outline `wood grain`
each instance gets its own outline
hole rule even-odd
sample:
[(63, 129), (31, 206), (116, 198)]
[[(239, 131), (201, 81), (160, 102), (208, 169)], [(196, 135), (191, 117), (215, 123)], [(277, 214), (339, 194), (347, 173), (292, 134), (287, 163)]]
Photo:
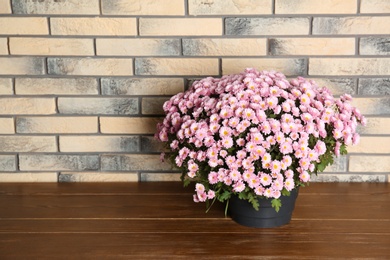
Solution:
[(351, 258), (390, 259), (390, 188), (388, 183), (313, 183), (309, 186), (300, 190), (292, 221), (287, 225), (277, 228), (259, 229), (240, 226), (224, 215), (224, 205), (218, 203), (209, 213), (205, 214), (205, 205), (192, 202), (193, 187), (183, 188), (179, 182), (167, 183), (125, 183), (19, 184), (0, 184), (0, 259), (255, 259), (346, 259)]

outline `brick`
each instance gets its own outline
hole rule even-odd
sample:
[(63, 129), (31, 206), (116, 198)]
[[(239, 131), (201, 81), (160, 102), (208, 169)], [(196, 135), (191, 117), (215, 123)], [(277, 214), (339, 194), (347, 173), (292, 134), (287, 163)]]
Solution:
[(36, 182), (40, 183), (45, 182), (57, 182), (58, 180), (58, 174), (55, 172), (29, 172), (27, 173), (0, 173), (0, 183), (29, 183)]
[(12, 79), (8, 78), (0, 78), (0, 95), (12, 95), (13, 93), (13, 88)]
[(269, 40), (269, 51), (271, 55), (355, 55), (355, 38), (273, 38)]
[(2, 105), (2, 109), (0, 109), (0, 115), (18, 115), (27, 114), (25, 115), (32, 114), (55, 114), (56, 110), (55, 99), (53, 98), (0, 98), (0, 102)]
[(15, 155), (0, 155), (0, 171), (15, 171), (16, 169), (16, 159)]
[(349, 171), (354, 172), (390, 172), (390, 157), (388, 156), (350, 156), (350, 158)]
[(82, 14), (93, 15), (93, 14), (98, 15), (100, 14), (99, 5), (99, 1), (84, 0), (70, 1), (47, 0), (41, 1), (43, 0), (22, 0), (24, 1), (16, 0), (12, 0), (12, 6), (14, 14), (63, 14), (78, 15)]
[(94, 45), (92, 39), (75, 39), (53, 38), (32, 38), (28, 37), (24, 38), (16, 38), (10, 37), (10, 53), (13, 55), (33, 55), (62, 56), (60, 55), (69, 56), (79, 56), (94, 55)]
[(42, 75), (45, 73), (44, 66), (44, 61), (42, 58), (22, 57), (0, 57), (0, 75)]
[(0, 136), (0, 152), (56, 152), (57, 150), (56, 140), (55, 136)]
[(387, 118), (381, 117), (371, 117), (367, 118), (367, 125), (365, 126), (359, 126), (358, 131), (361, 134), (370, 134), (375, 135), (373, 134), (379, 135), (383, 134), (384, 135), (390, 135), (390, 119), (388, 116)]
[(140, 146), (139, 137), (135, 136), (60, 136), (60, 151), (63, 152), (137, 152), (140, 150), (139, 147)]
[(162, 163), (160, 159), (160, 155), (144, 154), (130, 154), (132, 155), (124, 154), (116, 154), (118, 155), (110, 154), (101, 155), (101, 166), (102, 170), (107, 171), (140, 171), (138, 170), (147, 171), (161, 171), (172, 170), (172, 166), (166, 162)]
[(390, 6), (388, 0), (361, 0), (360, 11), (362, 13), (386, 13), (386, 14), (390, 13)]
[(355, 97), (352, 102), (353, 106), (357, 107), (364, 115), (389, 115), (390, 113), (390, 97), (381, 97), (365, 98)]
[(313, 34), (315, 35), (322, 34), (326, 35), (331, 34), (339, 35), (340, 34), (350, 35), (373, 34), (390, 34), (390, 27), (386, 25), (390, 23), (390, 16), (386, 17), (373, 17), (367, 16), (365, 17), (314, 17), (313, 22)]
[(169, 4), (164, 1), (154, 1), (132, 0), (118, 0), (114, 1), (108, 0), (102, 0), (102, 13), (106, 15), (154, 15), (158, 16), (163, 15), (184, 15), (185, 11), (184, 0), (170, 0)]
[(164, 143), (158, 140), (152, 136), (142, 136), (141, 139), (141, 152), (146, 153), (155, 153), (168, 152), (168, 150), (164, 148), (165, 144)]
[(96, 39), (97, 55), (106, 56), (176, 56), (181, 54), (181, 44), (179, 39)]
[(384, 182), (385, 180), (385, 175), (367, 174), (322, 174), (322, 173), (317, 176), (313, 175), (311, 181), (316, 182)]
[(360, 79), (359, 80), (358, 89), (358, 93), (362, 95), (390, 95), (390, 78), (362, 78)]
[(141, 181), (150, 182), (173, 181), (181, 181), (180, 176), (181, 178), (181, 174), (179, 173), (141, 173)]
[(175, 78), (101, 78), (101, 90), (103, 95), (173, 95), (183, 91), (184, 89), (184, 83), (183, 79)]
[(98, 83), (97, 79), (91, 78), (15, 78), (15, 91), (17, 95), (98, 95)]
[(52, 35), (102, 35), (129, 36), (133, 36), (137, 35), (136, 18), (108, 18), (94, 17), (92, 18), (51, 18), (50, 21), (51, 31)]
[(383, 153), (386, 154), (390, 153), (390, 137), (376, 136), (362, 136), (358, 145), (353, 146), (349, 146), (347, 149), (349, 153), (355, 153), (374, 154), (379, 154)]
[(138, 174), (136, 173), (126, 173), (106, 172), (61, 172), (59, 175), (59, 182), (137, 182), (138, 180)]
[(152, 98), (142, 98), (142, 103), (141, 107), (142, 111), (142, 114), (147, 115), (164, 115), (163, 106), (163, 104), (169, 99), (167, 98), (158, 97), (154, 97)]
[(349, 14), (356, 14), (357, 10), (357, 0), (324, 0), (320, 1), (304, 0), (276, 0), (275, 5), (275, 13), (278, 14)]
[(16, 132), (19, 133), (98, 133), (98, 122), (97, 117), (18, 117), (16, 120)]
[(48, 24), (47, 19), (42, 17), (0, 17), (0, 35), (49, 35)]
[(308, 35), (310, 30), (310, 18), (225, 18), (226, 35)]
[(306, 64), (304, 59), (279, 59), (261, 58), (233, 59), (227, 58), (222, 60), (222, 72), (224, 75), (229, 74), (238, 73), (242, 72), (246, 68), (252, 67), (260, 70), (274, 70), (279, 71), (287, 75), (302, 75), (306, 74)]
[(162, 120), (158, 118), (144, 117), (100, 117), (100, 124), (101, 132), (105, 134), (154, 134), (156, 131), (156, 124)]
[(335, 75), (339, 76), (346, 75), (390, 75), (390, 58), (309, 58), (309, 75)]
[(380, 37), (376, 38), (370, 37), (372, 38), (361, 38), (360, 41), (359, 53), (362, 55), (390, 55), (390, 38), (388, 37)]
[(7, 38), (0, 38), (0, 55), (8, 55), (8, 45)]
[(13, 118), (0, 118), (0, 134), (11, 134), (15, 133), (14, 126), (14, 122)]
[(190, 56), (245, 56), (262, 55), (266, 55), (266, 39), (219, 39), (215, 38), (213, 39), (183, 39), (183, 54)]
[(139, 110), (138, 105), (138, 98), (58, 98), (58, 109), (60, 113), (65, 114), (99, 114), (126, 115), (137, 114)]
[(272, 0), (242, 0), (238, 1), (232, 0), (189, 0), (188, 2), (190, 15), (249, 15), (268, 14), (272, 14)]
[(135, 71), (136, 75), (202, 75), (219, 75), (219, 62), (217, 58), (176, 58), (138, 58), (135, 62)]
[(341, 95), (345, 93), (351, 94), (356, 94), (356, 80), (351, 78), (307, 78), (314, 80), (319, 87), (326, 87), (331, 91), (333, 95)]
[(80, 58), (48, 58), (48, 73), (55, 75), (83, 75), (106, 76), (128, 76), (133, 75), (133, 65), (132, 59), (118, 59), (112, 58), (102, 59)]
[(25, 171), (34, 171), (38, 170), (45, 171), (80, 171), (97, 170), (99, 167), (99, 159), (98, 155), (80, 155), (58, 154), (29, 154), (27, 155), (20, 155), (19, 160), (20, 170)]
[(10, 7), (10, 2), (8, 1), (0, 1), (0, 14), (8, 14), (12, 13), (11, 6)]
[(140, 18), (139, 25), (139, 31), (141, 36), (209, 36), (222, 35), (223, 30), (222, 25), (222, 18)]

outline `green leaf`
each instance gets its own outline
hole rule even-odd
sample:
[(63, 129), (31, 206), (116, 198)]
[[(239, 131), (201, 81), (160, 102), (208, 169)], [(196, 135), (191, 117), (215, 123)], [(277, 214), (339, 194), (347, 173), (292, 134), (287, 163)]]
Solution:
[(184, 179), (183, 182), (183, 186), (186, 187), (191, 183), (191, 180), (189, 179)]
[(325, 162), (322, 162), (318, 164), (317, 163), (317, 167), (318, 171), (323, 172), (324, 171), (326, 167)]
[(273, 199), (271, 202), (272, 206), (275, 210), (277, 212), (279, 211), (281, 206), (282, 206), (281, 200), (279, 199)]
[(241, 193), (238, 194), (238, 198), (240, 199), (247, 200), (248, 198), (246, 193), (241, 192)]
[(252, 205), (255, 210), (258, 211), (260, 207), (260, 205), (256, 195), (254, 195), (251, 193), (249, 193), (248, 196), (248, 200)]
[(340, 147), (340, 154), (342, 155), (346, 155), (347, 153), (347, 146), (344, 144), (343, 143)]
[(223, 202), (223, 201), (227, 200), (231, 197), (231, 193), (229, 191), (225, 191), (219, 196), (218, 200), (219, 198), (219, 201)]
[(290, 196), (290, 191), (289, 191), (285, 189), (283, 189), (281, 193), (282, 193), (283, 196)]

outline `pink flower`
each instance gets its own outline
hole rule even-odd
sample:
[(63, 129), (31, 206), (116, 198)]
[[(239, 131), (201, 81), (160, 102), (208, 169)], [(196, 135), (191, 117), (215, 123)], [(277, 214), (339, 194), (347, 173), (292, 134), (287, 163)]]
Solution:
[(188, 163), (188, 170), (189, 168), (190, 172), (194, 172), (194, 173), (198, 171), (199, 167), (193, 160), (190, 160)]
[(285, 186), (286, 190), (291, 191), (295, 186), (294, 180), (291, 178), (287, 178), (289, 179), (286, 179), (284, 183), (284, 188)]
[(241, 151), (238, 151), (236, 156), (238, 157), (236, 158), (242, 159), (246, 158), (247, 154), (247, 152), (243, 150), (239, 150)]
[(299, 176), (300, 180), (303, 182), (308, 182), (310, 180), (310, 176), (307, 171), (302, 171), (302, 172)]
[(246, 108), (245, 110), (244, 108), (243, 116), (245, 119), (250, 120), (254, 118), (255, 114), (255, 112), (250, 108)]
[(283, 154), (287, 154), (292, 153), (293, 150), (291, 144), (287, 142), (283, 142), (280, 146), (280, 148), (279, 148), (281, 153)]
[(214, 147), (210, 147), (207, 151), (207, 157), (210, 159), (216, 159), (218, 155), (218, 150)]
[(271, 194), (272, 197), (277, 199), (278, 198), (282, 195), (281, 194), (280, 190), (272, 190), (272, 196)]
[(242, 177), (239, 171), (237, 170), (232, 170), (229, 175), (231, 179), (235, 182), (239, 181), (239, 179), (240, 181)]
[(268, 198), (272, 197), (273, 192), (271, 188), (268, 188), (264, 190), (263, 195)]
[(271, 155), (269, 153), (265, 153), (262, 157), (262, 162), (265, 163), (270, 163), (271, 161)]
[(209, 190), (207, 193), (207, 198), (209, 199), (213, 199), (215, 196), (215, 192), (213, 190)]
[(262, 140), (263, 142), (264, 138), (262, 134), (258, 132), (254, 132), (256, 133), (251, 133), (251, 140), (252, 140), (254, 144), (260, 144)]
[(302, 169), (307, 170), (309, 169), (310, 164), (310, 160), (309, 160), (305, 158), (301, 158), (299, 161), (299, 164)]
[(281, 132), (277, 132), (275, 135), (276, 143), (277, 141), (280, 145), (280, 143), (284, 143), (285, 139), (284, 134)]
[(275, 160), (271, 162), (271, 169), (272, 173), (279, 173), (281, 169), (281, 166), (279, 161)]
[(236, 140), (237, 145), (240, 146), (244, 146), (245, 144), (245, 140), (242, 138), (240, 138)]
[(272, 177), (269, 175), (265, 173), (262, 173), (260, 176), (260, 182), (263, 186), (267, 186), (271, 184), (272, 180)]
[(222, 140), (223, 147), (227, 149), (231, 148), (233, 145), (233, 139), (230, 137), (224, 137)]
[(259, 178), (257, 176), (253, 175), (249, 178), (248, 182), (248, 186), (253, 189), (259, 186), (260, 184)]
[(311, 122), (313, 119), (312, 115), (309, 113), (303, 113), (301, 116), (302, 120), (307, 123), (307, 122)]
[(229, 153), (225, 150), (221, 150), (219, 153), (219, 155), (223, 158), (225, 158), (228, 154)]
[(229, 127), (221, 127), (219, 131), (219, 133), (222, 138), (225, 137), (230, 137), (232, 133), (232, 129)]
[(283, 189), (291, 191), (300, 183), (309, 181), (311, 172), (315, 171), (316, 165), (326, 152), (339, 156), (341, 147), (359, 142), (358, 124), (365, 124), (366, 120), (359, 110), (351, 106), (351, 95), (342, 95), (339, 99), (335, 99), (327, 88), (319, 88), (314, 81), (299, 77), (288, 81), (283, 74), (273, 71), (259, 71), (249, 68), (244, 73), (214, 78), (210, 77), (195, 81), (187, 91), (175, 95), (162, 106), (167, 116), (157, 126), (156, 138), (167, 143), (172, 153), (175, 165), (181, 168), (183, 177), (197, 182), (194, 201), (201, 202), (217, 198), (225, 191), (239, 193), (245, 190), (250, 193), (271, 198), (279, 198)]
[(204, 202), (206, 201), (208, 197), (206, 193), (207, 192), (199, 192), (201, 193), (197, 193), (197, 197), (199, 201), (200, 202)]
[(266, 99), (266, 103), (269, 108), (275, 108), (277, 106), (278, 102), (278, 101), (277, 97), (273, 96), (271, 97), (270, 97)]
[(360, 139), (360, 135), (358, 133), (354, 133), (352, 140), (352, 144), (355, 145), (359, 143)]
[(261, 186), (259, 186), (254, 189), (256, 195), (261, 196), (263, 195), (265, 189)]
[(233, 116), (233, 111), (228, 107), (221, 109), (220, 116), (222, 118), (229, 118)]
[(318, 140), (315, 146), (315, 148), (316, 152), (320, 155), (324, 154), (326, 151), (326, 146), (324, 142), (320, 140)]
[(244, 169), (248, 169), (252, 167), (253, 166), (252, 161), (248, 159), (244, 159), (242, 162), (242, 165)]
[(245, 188), (245, 184), (243, 182), (239, 181), (240, 182), (235, 182), (237, 183), (233, 184), (233, 189), (234, 191), (239, 193), (243, 191)]
[(230, 127), (234, 128), (238, 126), (236, 125), (238, 125), (240, 121), (238, 117), (233, 117), (229, 119), (229, 123), (228, 123)]
[(205, 188), (203, 184), (199, 183), (198, 182), (195, 186), (195, 191), (198, 193), (205, 192)]
[(194, 178), (196, 175), (196, 173), (194, 172), (190, 172), (192, 171), (188, 172), (187, 174), (190, 178)]

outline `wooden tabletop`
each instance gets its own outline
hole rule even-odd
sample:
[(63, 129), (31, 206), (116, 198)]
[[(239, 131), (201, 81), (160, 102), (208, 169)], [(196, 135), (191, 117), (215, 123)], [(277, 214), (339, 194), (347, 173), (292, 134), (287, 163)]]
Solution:
[(269, 229), (260, 229), (241, 226), (224, 216), (223, 205), (218, 204), (206, 215), (204, 203), (197, 204), (192, 202), (192, 188), (183, 188), (180, 182), (164, 183), (64, 183), (42, 184), (0, 184), (0, 259), (261, 259), (265, 258), (280, 259), (390, 259), (390, 183), (311, 183), (309, 187), (301, 188), (291, 223), (285, 226)]

